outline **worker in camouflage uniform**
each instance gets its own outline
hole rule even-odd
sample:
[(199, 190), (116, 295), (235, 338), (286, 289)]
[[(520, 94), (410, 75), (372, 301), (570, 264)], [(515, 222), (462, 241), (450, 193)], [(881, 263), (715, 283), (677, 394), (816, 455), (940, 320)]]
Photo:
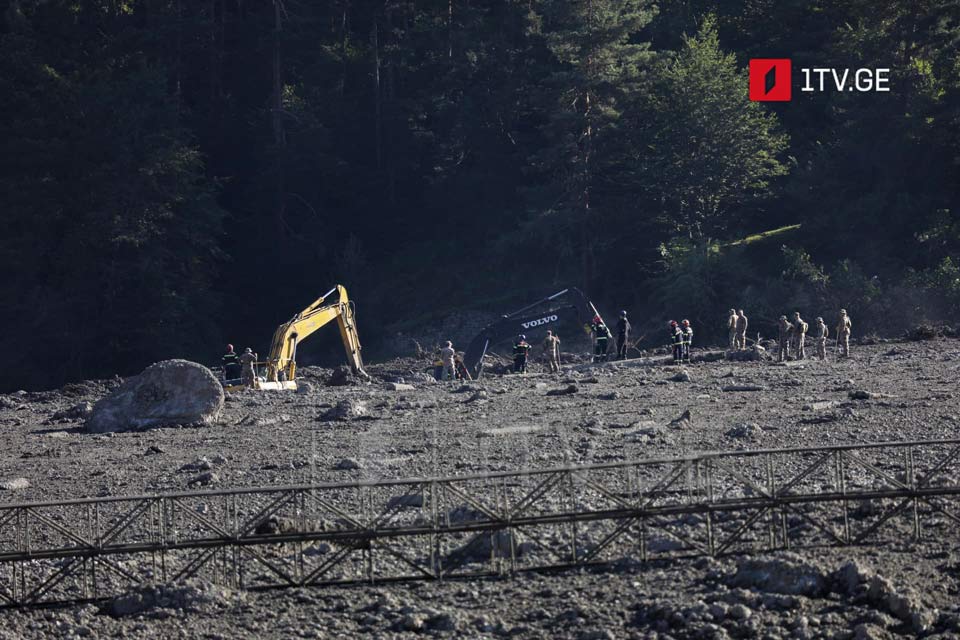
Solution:
[(841, 357), (849, 357), (849, 340), (852, 327), (852, 323), (845, 309), (840, 309), (840, 317), (836, 328), (838, 344)]
[(255, 368), (255, 364), (257, 360), (257, 356), (253, 353), (251, 348), (248, 347), (240, 357), (240, 361), (242, 369), (241, 374), (242, 384), (246, 386), (254, 386), (254, 382), (256, 375)]
[(528, 356), (531, 346), (526, 340), (525, 335), (520, 334), (513, 348), (514, 364), (514, 372), (525, 374), (527, 369), (527, 362)]
[(817, 357), (821, 360), (826, 360), (826, 346), (829, 330), (822, 317), (816, 317), (815, 327), (817, 331), (816, 336), (816, 349)]
[(794, 328), (785, 315), (781, 315), (778, 324), (778, 361), (782, 362), (789, 358), (789, 349), (792, 333)]
[(548, 362), (549, 368), (551, 373), (559, 373), (560, 369), (559, 350), (560, 339), (549, 329), (543, 343), (543, 348)]
[(454, 349), (451, 341), (446, 341), (444, 348), (441, 349), (440, 356), (442, 362), (443, 370), (442, 368), (441, 380), (454, 380), (457, 376), (455, 360), (456, 353)]
[(738, 317), (735, 309), (730, 309), (729, 312), (728, 322), (729, 344), (729, 350), (736, 350), (737, 325)]
[(682, 360), (683, 350), (683, 333), (677, 322), (671, 319), (670, 324), (670, 338), (674, 362), (679, 362)]
[(744, 313), (744, 309), (740, 309), (737, 314), (736, 323), (736, 330), (735, 347), (738, 351), (746, 348), (746, 333), (748, 325), (748, 320)]
[(619, 360), (625, 360), (627, 357), (627, 352), (629, 337), (631, 326), (627, 316), (627, 312), (622, 309), (617, 324), (617, 343), (618, 351), (617, 356)]
[(683, 344), (682, 357), (683, 361), (689, 363), (691, 360), (691, 350), (693, 335), (693, 331), (689, 320), (685, 319), (682, 322), (682, 346)]
[(801, 318), (799, 311), (795, 311), (793, 318), (793, 331), (791, 343), (795, 359), (805, 359), (805, 340), (809, 327), (808, 323)]

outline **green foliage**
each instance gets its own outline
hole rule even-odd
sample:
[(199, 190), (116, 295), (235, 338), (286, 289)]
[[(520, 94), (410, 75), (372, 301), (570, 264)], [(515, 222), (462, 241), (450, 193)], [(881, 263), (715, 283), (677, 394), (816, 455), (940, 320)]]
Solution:
[(779, 130), (776, 117), (759, 103), (748, 101), (746, 72), (738, 68), (734, 55), (721, 50), (715, 17), (707, 16), (695, 36), (683, 38), (683, 48), (659, 70), (650, 92), (645, 94), (637, 116), (640, 120), (634, 149), (636, 162), (645, 188), (656, 194), (656, 199), (664, 204), (677, 229), (697, 240), (726, 233), (738, 223), (733, 212), (739, 205), (768, 193), (772, 179), (788, 172), (779, 157), (787, 147), (788, 137)]
[[(754, 331), (770, 336), (777, 316), (793, 310), (832, 318), (841, 306), (853, 313), (857, 331), (899, 332), (914, 323), (956, 319), (960, 235), (960, 6), (950, 0), (857, 0), (841, 3), (674, 0), (579, 0), (247, 2), (0, 0), (0, 265), (8, 276), (0, 285), (6, 321), (0, 339), (8, 363), (0, 377), (0, 388), (47, 385), (82, 376), (132, 372), (158, 358), (182, 355), (205, 361), (218, 353), (222, 337), (263, 351), (274, 327), (333, 282), (344, 281), (358, 303), (367, 356), (377, 356), (376, 342), (406, 322), (469, 307), (500, 311), (559, 285), (582, 285), (603, 309), (624, 308), (651, 318), (647, 331), (659, 341), (665, 319), (688, 317), (697, 324), (698, 344), (723, 338), (728, 307), (746, 308)], [(795, 66), (890, 67), (891, 93), (805, 93), (782, 105), (747, 100), (747, 59), (792, 56)]]

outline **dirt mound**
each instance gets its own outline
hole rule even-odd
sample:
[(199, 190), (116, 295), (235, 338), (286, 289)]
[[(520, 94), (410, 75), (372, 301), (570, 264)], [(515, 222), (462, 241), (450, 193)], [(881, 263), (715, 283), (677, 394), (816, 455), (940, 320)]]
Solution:
[(906, 332), (905, 339), (912, 341), (917, 341), (932, 340), (947, 337), (953, 338), (958, 336), (957, 331), (950, 327), (945, 325), (936, 326), (926, 325), (919, 325)]
[(221, 609), (230, 605), (237, 596), (228, 589), (204, 582), (193, 582), (182, 585), (161, 584), (138, 587), (110, 601), (104, 608), (105, 612), (115, 617), (135, 615), (154, 609), (170, 609), (196, 612)]
[(224, 393), (222, 387), (211, 371), (202, 365), (184, 360), (168, 360), (151, 365), (138, 376), (127, 381), (113, 393), (98, 402), (84, 425), (88, 432), (98, 433), (141, 429), (160, 426), (192, 424), (210, 424), (219, 418), (224, 404)]

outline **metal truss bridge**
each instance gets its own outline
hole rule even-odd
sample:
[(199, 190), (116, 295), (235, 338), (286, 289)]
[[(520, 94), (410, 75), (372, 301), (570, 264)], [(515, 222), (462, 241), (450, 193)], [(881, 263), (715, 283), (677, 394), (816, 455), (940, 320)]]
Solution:
[(892, 541), (957, 539), (960, 509), (960, 439), (843, 446), (702, 453), (683, 457), (455, 477), (272, 487), (0, 505), (0, 607), (23, 607), (109, 598), (140, 584), (198, 578), (245, 589), (418, 579), (439, 580), (604, 563), (629, 558), (640, 561), (707, 555), (748, 554), (806, 546), (882, 544)]

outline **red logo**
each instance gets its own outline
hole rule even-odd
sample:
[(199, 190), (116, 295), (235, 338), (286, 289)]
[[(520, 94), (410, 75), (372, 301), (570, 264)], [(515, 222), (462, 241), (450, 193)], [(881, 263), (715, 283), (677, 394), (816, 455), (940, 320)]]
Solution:
[(792, 84), (791, 73), (791, 59), (750, 59), (749, 64), (749, 100), (754, 101), (790, 101)]

